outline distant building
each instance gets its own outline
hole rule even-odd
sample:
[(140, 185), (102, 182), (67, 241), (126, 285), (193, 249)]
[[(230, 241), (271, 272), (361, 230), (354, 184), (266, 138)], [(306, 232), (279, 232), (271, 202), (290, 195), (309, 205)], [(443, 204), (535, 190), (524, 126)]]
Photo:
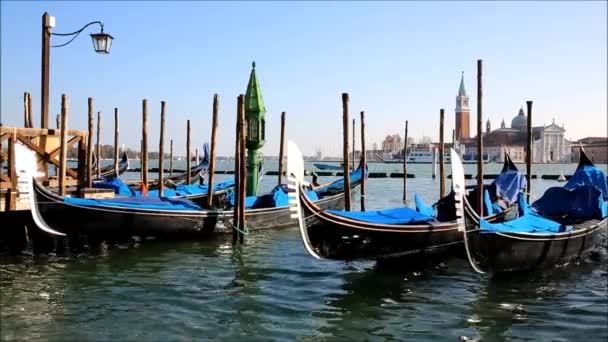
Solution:
[(383, 152), (387, 152), (390, 153), (402, 150), (404, 146), (404, 144), (403, 139), (398, 135), (400, 134), (396, 134), (392, 135), (387, 135), (383, 141), (382, 144), (382, 148)]
[[(514, 162), (525, 162), (525, 148), (527, 141), (527, 118), (522, 107), (517, 114), (511, 121), (511, 126), (507, 127), (503, 118), (499, 129), (491, 131), (491, 123), (489, 118), (486, 123), (486, 130), (483, 134), (484, 148), (484, 154), (488, 155), (491, 160), (500, 161), (504, 159), (503, 154), (506, 149), (509, 153)], [(545, 126), (532, 127), (533, 145), (533, 162), (538, 163), (571, 161), (571, 143), (565, 139), (565, 129), (563, 125), (559, 126), (553, 121), (551, 125)], [(469, 138), (469, 106), (463, 79), (461, 79), (456, 108), (456, 127), (455, 131), (457, 142), (465, 146), (465, 150), (476, 159), (477, 142), (475, 138)]]
[(587, 155), (592, 162), (599, 164), (608, 164), (608, 137), (588, 137), (581, 139), (571, 145), (572, 154), (571, 159), (572, 162), (578, 162), (579, 158), (580, 150), (580, 146), (582, 145)]
[(470, 116), (469, 102), (469, 98), (466, 92), (464, 82), (464, 76), (462, 73), (461, 80), (459, 90), (456, 98), (455, 119), (455, 139), (459, 141), (461, 140), (470, 139), (470, 124), (469, 120)]

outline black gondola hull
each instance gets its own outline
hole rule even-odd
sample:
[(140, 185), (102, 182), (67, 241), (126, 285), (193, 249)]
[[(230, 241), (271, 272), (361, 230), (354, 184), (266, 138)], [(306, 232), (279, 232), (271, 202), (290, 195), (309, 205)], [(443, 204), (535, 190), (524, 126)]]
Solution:
[[(145, 237), (149, 236), (170, 238), (203, 237), (215, 234), (232, 233), (233, 210), (170, 211), (172, 210), (153, 210), (111, 207), (91, 207), (77, 206), (66, 203), (59, 197), (37, 184), (35, 186), (36, 205), (41, 216), (50, 227), (67, 235), (85, 235), (98, 239), (108, 239), (135, 236)], [(247, 210), (246, 217), (247, 227), (250, 231), (288, 227), (296, 224), (290, 215), (289, 207), (278, 207)], [(321, 199), (316, 203), (322, 207), (332, 209), (341, 209), (345, 203), (342, 194)]]
[(567, 263), (575, 259), (587, 257), (606, 237), (606, 228), (608, 220), (587, 223), (587, 228), (578, 229), (570, 233), (563, 233), (555, 235), (542, 235), (507, 233), (481, 233), (477, 231), (469, 234), (469, 243), (476, 261), (482, 269), (494, 273), (517, 272), (530, 271), (538, 269), (544, 269)]

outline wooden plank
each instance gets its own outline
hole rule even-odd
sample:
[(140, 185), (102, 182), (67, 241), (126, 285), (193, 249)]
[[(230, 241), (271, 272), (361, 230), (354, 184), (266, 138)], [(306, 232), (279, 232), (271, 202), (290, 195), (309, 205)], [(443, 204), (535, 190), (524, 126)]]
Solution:
[(101, 122), (101, 112), (98, 112), (97, 119), (96, 141), (96, 149), (97, 159), (96, 176), (97, 178), (101, 178), (101, 163), (102, 159), (101, 154), (100, 140)]
[[(32, 137), (43, 136), (60, 136), (61, 134), (60, 130), (56, 129), (29, 128), (14, 127), (2, 126), (0, 129), (0, 134), (4, 134), (6, 133), (11, 134), (15, 129), (18, 134), (24, 136)], [(78, 136), (87, 137), (87, 130), (70, 130), (66, 131), (68, 136)]]
[(365, 133), (365, 112), (361, 110), (360, 115), (361, 137), (361, 156), (363, 167), (363, 176), (361, 179), (361, 187), (360, 206), (361, 211), (365, 211), (365, 189), (366, 183), (365, 170), (367, 162), (366, 157)]

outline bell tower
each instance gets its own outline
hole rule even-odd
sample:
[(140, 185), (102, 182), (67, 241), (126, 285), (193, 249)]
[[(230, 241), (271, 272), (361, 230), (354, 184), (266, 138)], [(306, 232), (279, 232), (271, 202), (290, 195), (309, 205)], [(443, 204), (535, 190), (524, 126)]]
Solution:
[(262, 97), (261, 91), (255, 69), (255, 62), (253, 62), (250, 77), (247, 88), (244, 101), (246, 126), (246, 147), (248, 152), (246, 165), (247, 171), (247, 175), (246, 190), (247, 196), (253, 196), (257, 195), (260, 167), (263, 162), (263, 158), (260, 150), (265, 143), (265, 123), (266, 109)]
[(461, 80), (458, 95), (456, 98), (455, 119), (455, 130), (456, 140), (459, 141), (462, 139), (470, 139), (470, 126), (469, 119), (470, 115), (469, 102), (469, 98), (467, 95), (464, 84), (464, 72), (462, 72)]

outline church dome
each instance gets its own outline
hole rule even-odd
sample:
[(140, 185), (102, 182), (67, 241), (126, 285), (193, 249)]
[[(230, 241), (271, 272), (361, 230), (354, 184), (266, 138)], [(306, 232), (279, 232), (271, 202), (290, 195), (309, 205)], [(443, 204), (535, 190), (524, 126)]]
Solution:
[(511, 124), (511, 128), (516, 129), (522, 130), (527, 128), (527, 117), (524, 113), (522, 108), (520, 108), (518, 115), (512, 119)]

